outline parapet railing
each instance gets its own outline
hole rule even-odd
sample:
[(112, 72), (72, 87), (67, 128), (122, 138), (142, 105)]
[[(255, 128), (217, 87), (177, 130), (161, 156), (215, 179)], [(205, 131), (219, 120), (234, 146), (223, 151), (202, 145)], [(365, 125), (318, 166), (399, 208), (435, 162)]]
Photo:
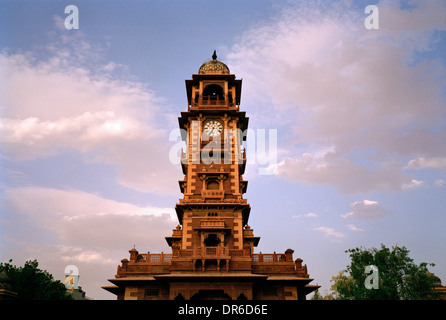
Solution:
[(293, 262), (292, 256), (285, 253), (265, 253), (249, 254), (249, 250), (239, 249), (231, 249), (227, 246), (205, 246), (201, 247), (195, 247), (192, 249), (182, 249), (178, 250), (176, 255), (163, 253), (158, 253), (136, 254), (136, 258), (132, 261), (139, 262), (153, 263), (170, 262), (173, 258), (182, 257), (216, 257), (220, 256), (225, 257), (251, 257), (252, 262)]
[[(259, 254), (252, 254), (252, 261), (255, 262), (284, 262), (288, 261), (285, 253), (277, 253), (275, 252), (271, 254), (265, 254), (260, 252)], [(291, 260), (292, 262), (292, 257)]]
[(138, 254), (136, 258), (136, 262), (144, 262), (153, 263), (170, 262), (172, 258), (172, 254), (159, 253), (153, 254), (149, 252), (150, 253), (144, 254)]

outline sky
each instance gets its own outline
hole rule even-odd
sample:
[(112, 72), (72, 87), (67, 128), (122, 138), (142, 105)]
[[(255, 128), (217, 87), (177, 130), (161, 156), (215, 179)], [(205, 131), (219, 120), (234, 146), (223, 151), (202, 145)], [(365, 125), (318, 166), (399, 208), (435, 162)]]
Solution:
[[(93, 299), (116, 299), (102, 288), (116, 273), (117, 267), (133, 246), (140, 252), (170, 252), (164, 237), (169, 236), (178, 223), (174, 209), (182, 195), (177, 184), (183, 177), (179, 164), (169, 161), (169, 152), (176, 142), (169, 140), (169, 134), (178, 127), (179, 112), (187, 110), (185, 83), (215, 51), (236, 77), (244, 80), (240, 108), (246, 112), (256, 140), (261, 132), (277, 132), (277, 162), (264, 162), (255, 149), (247, 150), (250, 161), (243, 179), (250, 181), (245, 196), (252, 207), (249, 224), (261, 239), (256, 252), (270, 253), (294, 249), (294, 258), (302, 258), (314, 283), (321, 285), (322, 294), (330, 293), (331, 279), (349, 264), (348, 248), (405, 246), (416, 263), (436, 263), (430, 269), (446, 284), (446, 108), (446, 1), (208, 1), (204, 0), (176, 1), (14, 1), (0, 0), (0, 261), (21, 265), (28, 259), (38, 259), (40, 268), (47, 270), (58, 280), (63, 280), (66, 265), (78, 266), (80, 287)], [(367, 5), (376, 5), (378, 30), (365, 27)], [(74, 22), (64, 10), (69, 4), (78, 7), (78, 28), (67, 29), (64, 21)]]

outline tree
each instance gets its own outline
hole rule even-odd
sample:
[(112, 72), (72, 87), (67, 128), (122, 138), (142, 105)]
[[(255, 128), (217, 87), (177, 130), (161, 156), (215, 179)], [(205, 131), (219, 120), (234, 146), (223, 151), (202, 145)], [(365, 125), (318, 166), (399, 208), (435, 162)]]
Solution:
[(321, 295), (319, 292), (319, 289), (316, 289), (314, 292), (313, 296), (312, 296), (311, 300), (333, 300), (333, 296), (330, 294)]
[(319, 293), (319, 289), (316, 289), (311, 299), (312, 300), (323, 300), (323, 298), (321, 294)]
[[(344, 252), (350, 253), (351, 263), (343, 270), (336, 276), (330, 281), (334, 282), (331, 288), (337, 299), (348, 300), (414, 300), (423, 299), (433, 292), (436, 279), (428, 270), (427, 266), (434, 266), (434, 264), (422, 262), (417, 266), (409, 256), (409, 251), (404, 247), (395, 247), (391, 250), (382, 244), (380, 249), (373, 248), (369, 249), (360, 248), (350, 249)], [(371, 282), (371, 276), (376, 271), (374, 281), (379, 281), (372, 287), (367, 288), (366, 284)], [(370, 268), (366, 271), (366, 266), (376, 266), (370, 274)]]
[(12, 260), (7, 263), (0, 263), (0, 270), (5, 270), (6, 274), (9, 279), (11, 288), (13, 291), (17, 292), (20, 299), (29, 300), (69, 300), (73, 299), (66, 293), (66, 288), (64, 284), (58, 280), (54, 280), (52, 275), (45, 270), (38, 269), (38, 260), (26, 261), (23, 267), (18, 267), (11, 264)]

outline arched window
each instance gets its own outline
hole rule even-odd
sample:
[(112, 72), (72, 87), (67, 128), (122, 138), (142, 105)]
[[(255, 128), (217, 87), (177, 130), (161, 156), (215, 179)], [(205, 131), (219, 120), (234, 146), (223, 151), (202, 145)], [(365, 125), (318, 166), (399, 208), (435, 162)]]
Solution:
[(242, 293), (238, 296), (237, 300), (240, 301), (244, 301), (248, 300), (246, 296)]
[(204, 241), (204, 245), (208, 247), (209, 246), (214, 247), (219, 245), (220, 244), (220, 240), (217, 236), (216, 234), (209, 234), (207, 238)]
[(207, 190), (219, 190), (219, 183), (216, 181), (214, 180), (212, 180), (207, 183)]
[(213, 84), (206, 86), (203, 91), (203, 99), (206, 100), (224, 100), (224, 96), (223, 89), (221, 86)]
[(175, 297), (176, 298), (173, 300), (177, 301), (184, 302), (185, 300), (184, 296), (180, 293)]

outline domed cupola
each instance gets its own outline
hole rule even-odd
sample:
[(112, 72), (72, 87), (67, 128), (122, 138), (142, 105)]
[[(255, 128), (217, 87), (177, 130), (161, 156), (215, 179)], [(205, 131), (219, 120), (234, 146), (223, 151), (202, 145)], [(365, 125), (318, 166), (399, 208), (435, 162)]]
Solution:
[(208, 62), (203, 63), (199, 69), (199, 74), (229, 74), (230, 72), (228, 66), (224, 63), (218, 60), (217, 59), (216, 51), (214, 49), (214, 52), (212, 56), (212, 60), (206, 61)]

